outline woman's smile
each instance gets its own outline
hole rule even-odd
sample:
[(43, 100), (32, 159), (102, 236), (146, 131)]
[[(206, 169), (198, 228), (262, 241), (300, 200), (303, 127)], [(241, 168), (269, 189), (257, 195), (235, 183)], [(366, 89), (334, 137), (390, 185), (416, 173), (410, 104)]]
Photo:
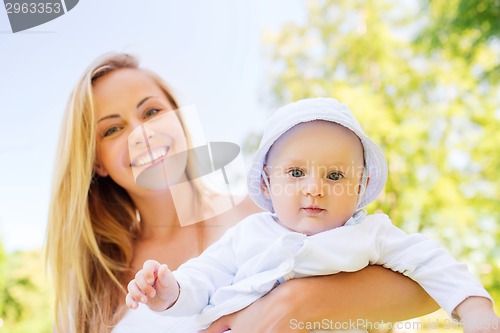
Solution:
[(131, 167), (141, 167), (147, 165), (153, 164), (158, 161), (162, 159), (163, 157), (167, 156), (169, 149), (170, 151), (170, 146), (164, 146), (162, 147), (157, 147), (149, 149), (148, 150), (148, 151), (140, 155), (133, 160), (130, 164)]

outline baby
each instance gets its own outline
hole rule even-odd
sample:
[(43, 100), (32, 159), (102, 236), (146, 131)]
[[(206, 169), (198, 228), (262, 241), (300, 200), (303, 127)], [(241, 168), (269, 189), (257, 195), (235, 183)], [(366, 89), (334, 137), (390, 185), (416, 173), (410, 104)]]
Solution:
[(268, 121), (262, 140), (248, 175), (249, 194), (256, 204), (267, 211), (247, 217), (198, 257), (190, 260), (173, 272), (165, 265), (151, 260), (147, 261), (128, 286), (127, 305), (134, 310), (141, 302), (166, 315), (183, 316), (198, 314), (198, 323), (204, 328), (220, 317), (237, 311), (249, 305), (281, 283), (292, 278), (357, 271), (368, 265), (381, 265), (408, 276), (420, 284), (448, 313), (461, 319), (465, 325), (465, 332), (498, 331), (498, 318), (493, 311), (491, 297), (467, 269), (466, 265), (459, 263), (445, 250), (436, 243), (419, 234), (406, 234), (392, 224), (388, 216), (383, 214), (366, 215), (363, 208), (373, 201), (383, 189), (387, 178), (387, 164), (379, 147), (364, 134), (359, 124), (346, 105), (328, 98), (302, 100), (282, 107)]

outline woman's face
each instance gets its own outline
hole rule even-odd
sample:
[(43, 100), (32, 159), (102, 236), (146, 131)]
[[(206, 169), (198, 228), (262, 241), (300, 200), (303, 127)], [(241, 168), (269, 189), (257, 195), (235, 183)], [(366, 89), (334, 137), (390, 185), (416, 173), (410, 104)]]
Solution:
[(109, 176), (119, 185), (130, 192), (138, 189), (134, 176), (156, 164), (167, 156), (187, 150), (187, 144), (182, 125), (175, 112), (168, 112), (174, 110), (164, 93), (156, 83), (148, 74), (137, 69), (121, 69), (112, 72), (98, 79), (94, 85), (93, 90), (97, 128), (97, 159), (95, 169), (100, 176)]

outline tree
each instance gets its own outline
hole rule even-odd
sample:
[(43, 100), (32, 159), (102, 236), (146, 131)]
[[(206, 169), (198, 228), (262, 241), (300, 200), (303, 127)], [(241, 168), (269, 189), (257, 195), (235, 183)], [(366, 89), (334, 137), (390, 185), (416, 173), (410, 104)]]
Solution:
[(275, 106), (306, 97), (332, 96), (349, 105), (370, 137), (382, 146), (388, 160), (390, 172), (385, 192), (368, 210), (387, 212), (394, 223), (409, 232), (419, 231), (439, 240), (456, 256), (468, 262), (490, 290), (500, 296), (500, 288), (492, 277), (499, 274), (500, 248), (497, 244), (500, 236), (498, 202), (500, 181), (499, 177), (500, 115), (500, 95), (498, 89), (473, 69), (484, 64), (478, 61), (496, 52), (488, 44), (484, 44), (475, 56), (469, 59), (454, 55), (446, 44), (440, 52), (425, 52), (415, 38), (427, 27), (421, 22), (430, 22), (427, 12), (415, 10), (407, 3), (384, 0), (317, 0), (307, 2), (308, 15), (304, 24), (289, 23), (276, 33), (269, 33), (265, 36), (270, 60), (270, 100)]
[(417, 40), (420, 45), (429, 52), (438, 51), (445, 51), (453, 56), (462, 58), (471, 64), (476, 64), (476, 70), (486, 79), (497, 84), (500, 78), (500, 59), (498, 50), (493, 53), (491, 48), (494, 44), (499, 45), (500, 41), (500, 0), (422, 0), (422, 8), (430, 23), (422, 31)]
[(51, 314), (50, 299), (44, 272), (40, 251), (34, 251), (10, 253), (6, 253), (0, 245), (0, 271), (2, 274), (0, 277), (0, 315), (1, 323), (0, 327), (11, 333), (32, 332), (52, 332), (53, 318)]
[(13, 294), (12, 290), (17, 286), (25, 286), (30, 284), (26, 279), (22, 279), (17, 281), (13, 281), (9, 279), (7, 275), (8, 269), (7, 255), (0, 243), (0, 272), (2, 272), (2, 276), (0, 276), (0, 317), (2, 321), (10, 319), (17, 320), (22, 316), (23, 308), (22, 304), (16, 298)]

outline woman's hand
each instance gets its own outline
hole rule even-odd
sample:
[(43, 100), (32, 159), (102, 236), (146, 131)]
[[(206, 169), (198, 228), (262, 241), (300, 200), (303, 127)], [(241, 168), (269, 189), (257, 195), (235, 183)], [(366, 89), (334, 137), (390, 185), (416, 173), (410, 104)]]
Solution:
[(208, 333), (222, 333), (229, 329), (234, 333), (249, 333), (260, 332), (265, 333), (284, 332), (292, 332), (296, 333), (309, 332), (309, 329), (295, 329), (290, 323), (295, 316), (296, 306), (303, 307), (304, 305), (297, 302), (290, 303), (290, 295), (287, 293), (292, 289), (284, 288), (281, 285), (269, 294), (258, 300), (248, 307), (237, 312), (220, 318), (216, 321), (207, 329), (199, 332)]
[(335, 275), (297, 279), (291, 280), (281, 285), (267, 295), (241, 311), (221, 318), (215, 322), (204, 333), (216, 333), (231, 329), (234, 333), (257, 332), (308, 332), (307, 326), (316, 323), (328, 326), (353, 328), (357, 323), (399, 321), (417, 317), (433, 312), (439, 308), (432, 298), (415, 282), (400, 274), (379, 266), (369, 266), (360, 271), (351, 273), (340, 273)]

